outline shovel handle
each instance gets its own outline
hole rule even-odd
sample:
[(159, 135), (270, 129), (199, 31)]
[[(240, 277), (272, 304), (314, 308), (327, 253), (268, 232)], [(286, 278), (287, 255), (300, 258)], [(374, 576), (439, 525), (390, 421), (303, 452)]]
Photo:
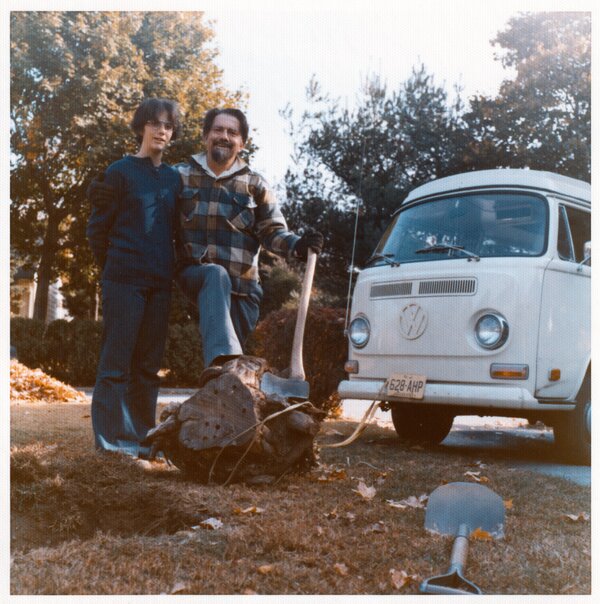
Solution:
[(313, 280), (316, 265), (317, 255), (310, 247), (308, 252), (305, 272), (302, 285), (298, 308), (298, 312), (293, 339), (291, 360), (290, 365), (290, 377), (303, 380), (305, 379), (305, 373), (303, 365), (303, 344), (304, 332)]
[(460, 524), (457, 536), (453, 544), (450, 563), (449, 572), (456, 571), (461, 574), (466, 564), (469, 545), (469, 532), (468, 527), (464, 524)]

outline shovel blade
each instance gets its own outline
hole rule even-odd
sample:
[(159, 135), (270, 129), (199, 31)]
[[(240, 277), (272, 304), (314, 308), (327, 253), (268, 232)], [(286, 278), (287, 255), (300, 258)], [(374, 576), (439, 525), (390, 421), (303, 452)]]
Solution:
[(488, 488), (479, 484), (463, 482), (456, 482), (440, 486), (431, 493), (428, 500), (425, 519), (425, 528), (431, 531), (446, 535), (457, 535), (461, 525), (466, 525), (469, 533), (478, 528), (487, 532), (495, 538), (502, 538), (504, 534), (505, 513), (504, 504), (501, 497)]
[(308, 400), (309, 394), (309, 383), (304, 380), (296, 378), (282, 378), (271, 373), (265, 372), (262, 377), (260, 385), (261, 389), (267, 396), (272, 395), (278, 395), (287, 399)]

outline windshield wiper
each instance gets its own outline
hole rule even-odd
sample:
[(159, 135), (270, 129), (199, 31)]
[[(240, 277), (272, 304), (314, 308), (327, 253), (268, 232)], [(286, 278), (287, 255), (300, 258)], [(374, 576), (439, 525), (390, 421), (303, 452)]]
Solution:
[(467, 256), (469, 261), (473, 260), (475, 261), (479, 261), (480, 257), (472, 252), (464, 248), (464, 246), (458, 246), (447, 244), (437, 244), (428, 247), (419, 249), (415, 251), (416, 254), (425, 253), (442, 253), (451, 250), (460, 252)]
[(388, 265), (396, 267), (400, 266), (400, 263), (392, 260), (390, 258), (394, 254), (382, 254), (378, 253), (373, 255), (365, 262), (365, 267), (369, 266), (371, 263), (377, 260), (382, 260)]

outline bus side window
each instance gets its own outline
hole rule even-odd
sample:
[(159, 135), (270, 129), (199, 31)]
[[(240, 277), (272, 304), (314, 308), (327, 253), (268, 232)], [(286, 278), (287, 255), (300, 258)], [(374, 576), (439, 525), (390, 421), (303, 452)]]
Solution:
[(565, 207), (570, 229), (571, 236), (573, 244), (576, 262), (581, 262), (584, 258), (584, 243), (591, 240), (591, 217), (590, 213), (567, 206)]
[(565, 207), (562, 205), (559, 206), (559, 222), (557, 248), (559, 257), (564, 260), (575, 262), (575, 256), (573, 252), (573, 247)]

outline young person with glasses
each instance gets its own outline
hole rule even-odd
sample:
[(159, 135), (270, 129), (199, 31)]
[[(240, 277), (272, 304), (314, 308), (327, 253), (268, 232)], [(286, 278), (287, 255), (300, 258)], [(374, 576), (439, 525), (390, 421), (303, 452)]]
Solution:
[(182, 186), (178, 172), (162, 162), (162, 155), (171, 140), (176, 140), (179, 129), (179, 109), (174, 101), (156, 98), (143, 100), (135, 112), (131, 125), (139, 144), (138, 152), (116, 161), (107, 168), (103, 183), (93, 182), (87, 193), (93, 206), (87, 229), (88, 240), (96, 261), (101, 267), (103, 331), (102, 345), (92, 400), (92, 419), (96, 449), (118, 451), (143, 458), (148, 452), (139, 445), (154, 424), (159, 381), (158, 375), (166, 341), (174, 265), (173, 237), (176, 201)]

